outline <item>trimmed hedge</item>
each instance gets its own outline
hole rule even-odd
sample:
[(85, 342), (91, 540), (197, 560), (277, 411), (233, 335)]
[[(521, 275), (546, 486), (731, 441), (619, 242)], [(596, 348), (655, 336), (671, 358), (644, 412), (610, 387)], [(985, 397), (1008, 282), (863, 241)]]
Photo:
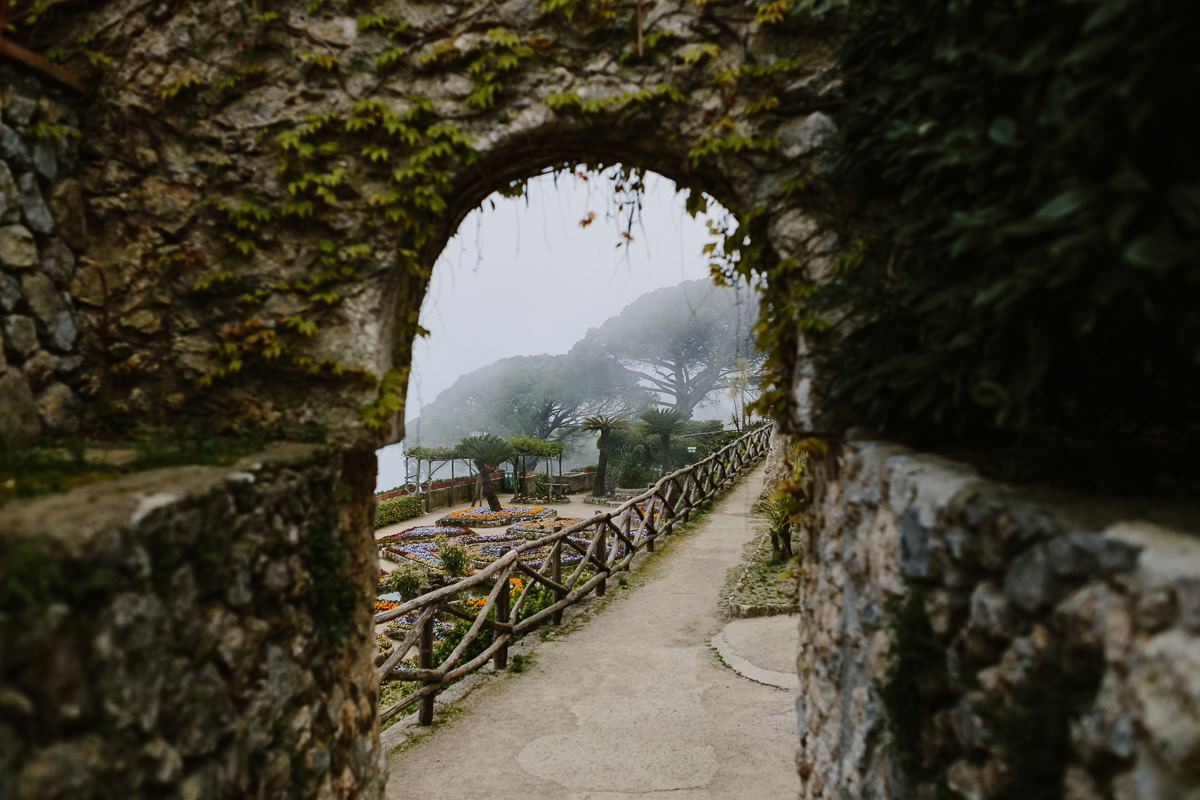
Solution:
[(379, 502), (374, 523), (376, 529), (392, 524), (420, 516), (424, 512), (419, 495), (406, 495), (399, 497), (386, 499)]
[[(821, 313), (851, 308), (862, 323), (843, 343), (829, 400), (896, 436), (1067, 450), (1118, 462), (1146, 447), (1183, 451), (1200, 439), (1196, 421), (1200, 382), (1200, 72), (1200, 3), (1187, 0), (867, 0), (859, 9), (844, 65), (855, 89), (840, 118), (846, 145), (832, 176), (867, 199), (846, 232), (851, 251), (841, 258), (836, 277), (813, 297)], [(796, 10), (825, 11), (831, 4), (808, 1)]]

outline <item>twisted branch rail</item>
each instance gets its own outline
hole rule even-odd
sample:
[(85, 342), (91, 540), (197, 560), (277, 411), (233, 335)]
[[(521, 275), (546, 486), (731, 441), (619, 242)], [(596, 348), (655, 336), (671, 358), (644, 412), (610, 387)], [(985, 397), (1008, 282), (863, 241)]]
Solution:
[[(498, 670), (506, 667), (508, 643), (552, 616), (557, 625), (561, 620), (562, 610), (593, 592), (604, 597), (608, 577), (628, 569), (633, 558), (642, 549), (653, 552), (656, 539), (672, 533), (677, 523), (687, 522), (702, 504), (710, 501), (767, 453), (772, 425), (768, 425), (747, 434), (699, 462), (664, 476), (651, 488), (613, 510), (515, 546), (485, 568), (454, 583), (423, 594), (375, 616), (376, 624), (417, 612), (418, 616), (404, 640), (376, 658), (377, 675), (381, 683), (398, 680), (421, 682), (421, 687), (380, 713), (381, 724), (420, 701), (419, 722), (424, 725), (432, 724), (434, 696), (440, 687), (479, 668), (491, 658)], [(449, 656), (439, 665), (433, 666), (433, 622), (437, 613), (473, 622), (470, 628)], [(553, 591), (553, 604), (517, 622), (518, 613), (536, 583)], [(483, 606), (473, 613), (447, 601), (482, 584), (492, 588)], [(482, 653), (462, 665), (454, 666), (484, 627), (492, 631), (495, 639)], [(562, 554), (565, 546), (583, 556), (569, 576), (562, 577)], [(510, 607), (508, 585), (513, 572), (529, 578), (515, 602)], [(536, 569), (520, 560), (523, 553), (550, 545), (550, 550)], [(419, 669), (405, 669), (398, 665), (413, 646), (418, 646)], [(587, 548), (571, 537), (591, 529), (591, 536)], [(595, 574), (580, 583), (589, 566)], [(497, 610), (492, 621), (487, 618), (493, 607)]]

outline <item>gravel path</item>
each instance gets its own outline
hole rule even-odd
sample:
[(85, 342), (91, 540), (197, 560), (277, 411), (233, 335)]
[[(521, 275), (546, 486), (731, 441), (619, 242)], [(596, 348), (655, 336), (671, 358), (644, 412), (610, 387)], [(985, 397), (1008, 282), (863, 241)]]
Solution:
[(673, 542), (631, 582), (636, 585), (563, 640), (538, 643), (535, 665), (527, 672), (495, 682), (464, 701), (471, 713), (437, 731), (422, 743), (392, 758), (387, 798), (478, 800), (554, 798), (558, 800), (609, 800), (648, 796), (694, 800), (724, 798), (794, 798), (799, 790), (793, 761), (797, 740), (794, 692), (759, 684), (742, 677), (723, 665), (710, 647), (710, 638), (722, 628), (716, 605), (727, 571), (738, 564), (755, 525), (748, 512), (762, 485), (761, 467), (735, 488), (694, 532)]

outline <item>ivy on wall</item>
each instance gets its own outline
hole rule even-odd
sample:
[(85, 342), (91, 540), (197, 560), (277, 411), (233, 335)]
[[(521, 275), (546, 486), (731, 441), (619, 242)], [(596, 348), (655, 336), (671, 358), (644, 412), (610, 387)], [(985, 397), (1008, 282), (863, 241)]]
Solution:
[[(476, 155), (467, 131), (476, 118), (505, 109), (506, 84), (531, 68), (544, 69), (559, 36), (581, 32), (608, 37), (613, 57), (633, 68), (654, 67), (664, 80), (647, 80), (603, 96), (584, 96), (569, 88), (537, 98), (558, 117), (570, 121), (688, 103), (696, 89), (718, 89), (727, 102), (679, 143), (675, 166), (690, 184), (689, 211), (703, 207), (701, 174), (722, 171), (716, 162), (730, 156), (767, 157), (777, 149), (772, 112), (780, 106), (779, 90), (805, 63), (799, 58), (745, 57), (718, 33), (723, 42), (687, 40), (662, 22), (632, 28), (632, 9), (603, 1), (539, 3), (545, 16), (521, 34), (482, 24), (458, 37), (445, 25), (424, 31), (393, 16), (397, 8), (378, 3), (317, 0), (304, 6), (272, 0), (246, 0), (221, 9), (221, 35), (207, 45), (228, 48), (217, 58), (180, 57), (150, 89), (152, 112), (167, 119), (211, 118), (244, 95), (298, 76), (317, 91), (343, 84), (350, 76), (373, 72), (379, 81), (350, 107), (313, 106), (316, 113), (269, 122), (249, 141), (228, 140), (194, 155), (213, 177), (203, 217), (217, 234), (217, 242), (164, 243), (152, 255), (160, 274), (189, 289), (189, 300), (214, 311), (206, 321), (217, 363), (200, 376), (198, 392), (212, 394), (251, 381), (342, 382), (358, 397), (369, 386), (375, 399), (360, 409), (362, 426), (384, 435), (403, 405), (408, 354), (395, 353), (395, 368), (382, 374), (333, 355), (327, 334), (344, 322), (344, 299), (386, 250), (409, 276), (408, 290), (418, 290), (431, 268), (429, 245), (439, 234), (463, 179), (477, 176)], [(52, 32), (67, 16), (32, 0), (14, 0), (10, 28), (33, 46), (97, 81), (104, 69), (123, 69), (146, 56), (125, 38), (122, 18), (114, 18), (76, 42)], [(352, 16), (362, 34), (384, 39), (368, 71), (353, 53), (304, 33), (295, 21), (302, 7), (311, 18)], [(414, 92), (403, 98), (381, 84), (401, 73), (426, 76), (455, 74), (472, 82), (456, 110)], [(724, 251), (744, 276), (773, 268), (761, 258), (766, 232), (755, 229), (752, 243), (726, 241)], [(404, 344), (422, 332), (417, 309), (401, 308), (394, 321), (395, 340)], [(763, 27), (782, 24), (793, 0), (760, 5), (755, 17)], [(262, 159), (270, 159), (287, 195), (261, 192)], [(794, 347), (778, 347), (777, 395), (783, 399), (791, 387), (784, 370)], [(300, 270), (279, 270), (280, 242), (302, 242), (295, 258)], [(757, 220), (763, 212), (726, 203), (740, 220)], [(336, 218), (365, 220), (350, 236), (335, 224)], [(583, 147), (568, 169), (599, 162)], [(637, 184), (646, 165), (630, 165), (624, 183)], [(765, 285), (784, 288), (787, 264)], [(154, 12), (161, 23), (171, 15), (165, 7)], [(764, 333), (761, 343), (773, 347), (777, 340)], [(296, 49), (281, 53), (279, 43), (288, 42)], [(243, 180), (255, 168), (260, 181)], [(722, 232), (736, 239), (744, 228)]]
[(1055, 442), (1069, 448), (1079, 441), (1164, 442), (1164, 436), (1195, 440), (1200, 356), (1200, 162), (1194, 144), (1200, 129), (1200, 6), (1186, 0), (1085, 0), (1062, 2), (1011, 0), (873, 0), (861, 7), (860, 30), (851, 40), (844, 64), (857, 89), (841, 117), (846, 153), (834, 169), (835, 180), (853, 180), (860, 194), (857, 217), (869, 230), (839, 262), (836, 276), (806, 303), (819, 313), (849, 309), (860, 325), (843, 341), (830, 399), (896, 435)]

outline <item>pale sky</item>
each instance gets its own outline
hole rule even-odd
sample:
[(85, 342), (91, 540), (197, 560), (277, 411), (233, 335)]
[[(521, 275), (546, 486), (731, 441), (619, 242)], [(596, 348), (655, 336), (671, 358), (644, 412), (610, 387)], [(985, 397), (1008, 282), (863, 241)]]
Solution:
[[(435, 266), (420, 321), (432, 334), (415, 342), (406, 416), (410, 420), (462, 375), (509, 356), (566, 353), (591, 327), (597, 327), (645, 292), (709, 275), (708, 259), (700, 250), (711, 238), (703, 214), (692, 220), (684, 208), (684, 196), (676, 193), (673, 182), (654, 174), (647, 177), (640, 218), (635, 217), (632, 245), (618, 247), (629, 209), (618, 224), (616, 203), (609, 181), (594, 175), (588, 180), (562, 174), (531, 180), (527, 198), (507, 199), (495, 194), (467, 217)], [(398, 444), (379, 451), (379, 491), (403, 484), (403, 465)], [(718, 220), (725, 212), (712, 203), (709, 213)], [(595, 222), (584, 229), (579, 224), (591, 211)]]

